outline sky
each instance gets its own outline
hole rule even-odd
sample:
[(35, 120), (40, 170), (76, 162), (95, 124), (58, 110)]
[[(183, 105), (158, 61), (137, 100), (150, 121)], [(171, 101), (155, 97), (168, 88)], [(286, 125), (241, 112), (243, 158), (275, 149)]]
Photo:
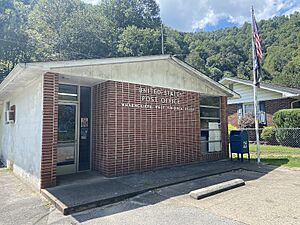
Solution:
[[(156, 0), (160, 7), (161, 16), (163, 23), (179, 31), (193, 32), (198, 31), (210, 31), (227, 27), (238, 26), (242, 25), (246, 21), (250, 22), (251, 16), (251, 6), (253, 5), (255, 10), (255, 14), (258, 21), (262, 19), (268, 19), (277, 16), (290, 14), (296, 11), (300, 11), (300, 0)], [(95, 4), (100, 0), (82, 0), (85, 2)]]

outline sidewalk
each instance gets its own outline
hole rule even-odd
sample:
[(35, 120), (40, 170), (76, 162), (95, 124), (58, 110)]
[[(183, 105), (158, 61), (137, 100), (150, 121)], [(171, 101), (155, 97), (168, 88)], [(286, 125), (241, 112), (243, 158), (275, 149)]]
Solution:
[(259, 172), (258, 174), (262, 176), (271, 170), (272, 167), (262, 167), (255, 164), (247, 162), (241, 163), (236, 161), (232, 162), (227, 160), (222, 160), (222, 161), (192, 164), (192, 165), (179, 166), (152, 171), (112, 178), (106, 178), (94, 172), (82, 173), (73, 175), (63, 176), (58, 179), (59, 186), (45, 189), (42, 190), (42, 194), (49, 200), (65, 215), (122, 201), (129, 198), (148, 191), (201, 178), (237, 170), (249, 170)]

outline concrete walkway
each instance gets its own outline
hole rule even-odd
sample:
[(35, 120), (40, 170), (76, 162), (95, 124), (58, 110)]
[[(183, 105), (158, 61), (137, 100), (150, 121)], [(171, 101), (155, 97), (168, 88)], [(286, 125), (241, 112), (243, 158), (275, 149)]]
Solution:
[[(12, 173), (4, 168), (0, 169), (0, 225), (22, 225), (26, 224), (51, 225), (75, 224), (90, 225), (130, 225), (134, 224), (145, 225), (157, 224), (162, 225), (180, 225), (184, 224), (195, 225), (240, 225), (249, 224), (253, 225), (278, 224), (291, 225), (300, 224), (300, 170), (283, 168), (265, 168), (268, 173), (254, 172), (249, 169), (263, 170), (254, 166), (243, 170), (238, 170), (198, 179), (174, 185), (156, 189), (116, 203), (65, 216), (46, 201), (36, 192), (32, 190)], [(231, 190), (200, 200), (193, 199), (188, 195), (190, 191), (230, 180), (237, 178), (247, 181), (245, 186)]]
[[(45, 189), (42, 190), (42, 194), (49, 200), (65, 215), (122, 201), (129, 198), (151, 190), (198, 179), (210, 176), (238, 170), (249, 170), (258, 172), (258, 176), (262, 176), (267, 173), (266, 168), (258, 166), (254, 163), (244, 162), (245, 163), (233, 162), (226, 160), (221, 161), (204, 163), (198, 163), (190, 165), (180, 166), (135, 174), (113, 178), (106, 178), (94, 172), (76, 174), (71, 176), (63, 176), (58, 179), (59, 186)], [(271, 167), (267, 167), (269, 171), (272, 167)]]

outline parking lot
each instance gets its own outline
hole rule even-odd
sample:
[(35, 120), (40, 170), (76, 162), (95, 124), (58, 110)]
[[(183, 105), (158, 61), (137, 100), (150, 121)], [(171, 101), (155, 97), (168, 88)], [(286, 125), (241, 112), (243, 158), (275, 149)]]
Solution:
[[(67, 216), (64, 216), (37, 193), (33, 191), (12, 174), (3, 168), (0, 171), (0, 197), (1, 201), (0, 210), (0, 224), (82, 224), (170, 224), (174, 225), (179, 224), (300, 224), (300, 171), (296, 170), (280, 168), (276, 168), (265, 174), (258, 174), (259, 172), (244, 170), (233, 171), (162, 188), (151, 191), (112, 205), (97, 208)], [(230, 190), (198, 201), (193, 199), (188, 196), (189, 191), (199, 188), (208, 186), (212, 183), (227, 181), (236, 178), (241, 178), (246, 180), (245, 186)]]

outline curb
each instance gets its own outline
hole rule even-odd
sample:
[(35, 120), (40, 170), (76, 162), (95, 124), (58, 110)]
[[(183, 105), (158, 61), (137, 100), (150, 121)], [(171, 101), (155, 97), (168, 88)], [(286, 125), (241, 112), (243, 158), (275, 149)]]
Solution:
[(246, 185), (245, 184), (244, 180), (240, 179), (235, 179), (233, 180), (232, 180), (224, 182), (221, 183), (196, 190), (190, 192), (189, 195), (190, 197), (195, 199), (198, 200), (207, 197), (229, 190), (242, 186)]

